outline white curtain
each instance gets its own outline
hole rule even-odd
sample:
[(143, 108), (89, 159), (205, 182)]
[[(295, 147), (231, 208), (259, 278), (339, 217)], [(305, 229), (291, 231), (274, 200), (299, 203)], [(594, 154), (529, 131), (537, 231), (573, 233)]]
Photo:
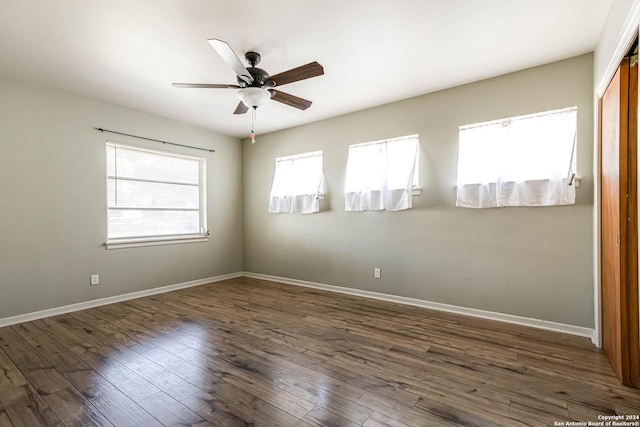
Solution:
[(537, 206), (566, 205), (575, 203), (575, 187), (574, 183), (577, 116), (576, 107), (489, 123), (461, 127), (459, 134), (459, 146), (457, 196), (457, 207), (484, 208), (510, 206)]
[(305, 214), (319, 212), (319, 199), (324, 193), (324, 183), (322, 171), (322, 151), (277, 158), (269, 205), (269, 213), (300, 213)]
[(417, 135), (400, 139), (355, 145), (349, 147), (345, 187), (345, 210), (350, 211), (381, 210), (395, 211), (412, 208), (412, 189), (418, 149), (418, 140)]

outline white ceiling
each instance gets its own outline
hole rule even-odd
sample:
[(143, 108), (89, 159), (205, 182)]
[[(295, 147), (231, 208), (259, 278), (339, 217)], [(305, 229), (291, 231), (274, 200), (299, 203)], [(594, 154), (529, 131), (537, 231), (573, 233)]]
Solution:
[(269, 1), (249, 0), (221, 1), (205, 0), (0, 0), (0, 73), (111, 103), (202, 126), (236, 137), (247, 137), (251, 127), (251, 114), (233, 115), (238, 99), (233, 89), (176, 89), (171, 82), (236, 83), (235, 75), (206, 41), (209, 37), (226, 40), (243, 60), (244, 51), (256, 50), (263, 56), (259, 67), (273, 74), (316, 60), (324, 66), (326, 75), (280, 87), (283, 91), (314, 101), (306, 112), (273, 101), (257, 110), (256, 133), (266, 133), (511, 72), (593, 51), (595, 47), (612, 0), (273, 0)]

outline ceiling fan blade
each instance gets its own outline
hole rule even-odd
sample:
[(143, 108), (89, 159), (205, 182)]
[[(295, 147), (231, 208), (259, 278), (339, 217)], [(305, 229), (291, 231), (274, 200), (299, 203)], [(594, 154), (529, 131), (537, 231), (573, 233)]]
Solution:
[(240, 101), (233, 114), (244, 114), (248, 111), (248, 107), (241, 101)]
[(177, 88), (239, 88), (241, 87), (237, 85), (227, 84), (210, 84), (188, 83), (172, 83), (172, 87), (173, 86)]
[(228, 43), (217, 39), (209, 39), (208, 42), (229, 66), (233, 69), (237, 76), (249, 84), (253, 82), (253, 78), (250, 73), (242, 63), (235, 53), (231, 48)]
[(274, 81), (278, 87), (290, 83), (314, 77), (319, 76), (324, 74), (324, 69), (319, 63), (314, 61), (314, 62), (268, 77), (269, 79)]
[(272, 94), (272, 99), (290, 106), (297, 108), (301, 110), (305, 110), (311, 106), (312, 102), (308, 100), (276, 90), (269, 90)]

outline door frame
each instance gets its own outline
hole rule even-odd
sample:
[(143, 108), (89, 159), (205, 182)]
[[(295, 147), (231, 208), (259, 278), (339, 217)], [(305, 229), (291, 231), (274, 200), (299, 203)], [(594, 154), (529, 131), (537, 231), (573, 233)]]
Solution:
[(594, 126), (594, 143), (593, 148), (594, 162), (593, 166), (594, 186), (594, 221), (593, 226), (594, 246), (593, 250), (594, 274), (594, 328), (591, 340), (595, 346), (602, 349), (602, 327), (601, 304), (601, 253), (600, 249), (601, 243), (600, 235), (601, 231), (601, 214), (600, 210), (601, 198), (601, 186), (598, 178), (601, 170), (600, 143), (600, 120), (601, 116), (600, 101), (623, 59), (631, 48), (640, 30), (640, 2), (637, 1), (629, 15), (621, 32), (613, 55), (609, 59), (608, 64), (602, 77), (595, 85), (593, 104), (594, 108), (593, 122)]

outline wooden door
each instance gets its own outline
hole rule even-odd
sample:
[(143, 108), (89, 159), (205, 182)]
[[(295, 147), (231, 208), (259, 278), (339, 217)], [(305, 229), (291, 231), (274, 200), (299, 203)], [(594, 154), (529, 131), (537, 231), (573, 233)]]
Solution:
[(640, 386), (638, 371), (640, 366), (638, 347), (640, 340), (638, 334), (638, 277), (637, 182), (637, 63), (631, 65), (630, 58), (624, 58), (601, 101), (601, 249), (602, 275), (601, 279), (602, 325), (603, 347), (616, 373), (624, 384)]

